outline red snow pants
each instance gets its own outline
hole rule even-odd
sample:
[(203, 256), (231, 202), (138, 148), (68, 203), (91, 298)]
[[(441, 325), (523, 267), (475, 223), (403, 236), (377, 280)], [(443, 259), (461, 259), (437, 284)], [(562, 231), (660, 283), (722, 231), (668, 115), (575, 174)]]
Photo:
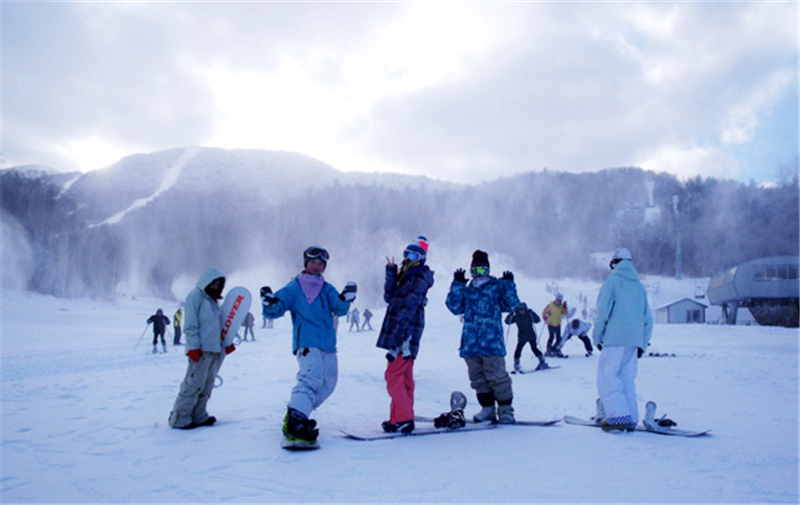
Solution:
[(399, 356), (393, 361), (387, 363), (387, 367), (384, 375), (388, 393), (391, 398), (390, 415), (389, 422), (394, 424), (414, 419), (414, 393), (415, 385), (413, 375), (413, 367), (414, 359), (407, 359)]

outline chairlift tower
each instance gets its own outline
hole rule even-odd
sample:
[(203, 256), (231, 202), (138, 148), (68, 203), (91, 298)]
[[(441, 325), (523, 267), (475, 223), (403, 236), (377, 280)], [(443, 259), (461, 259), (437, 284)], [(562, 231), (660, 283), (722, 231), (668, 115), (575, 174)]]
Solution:
[(678, 208), (679, 199), (679, 195), (673, 195), (672, 199), (673, 203), (673, 210), (675, 221), (676, 247), (675, 260), (675, 277), (678, 281), (682, 279), (682, 260), (681, 237), (681, 227), (680, 216)]

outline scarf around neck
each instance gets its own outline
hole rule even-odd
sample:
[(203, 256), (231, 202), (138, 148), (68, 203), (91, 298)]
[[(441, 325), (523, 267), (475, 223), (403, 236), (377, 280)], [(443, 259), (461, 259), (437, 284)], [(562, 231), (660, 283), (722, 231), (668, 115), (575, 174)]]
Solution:
[(325, 282), (323, 275), (312, 275), (302, 271), (297, 277), (303, 292), (309, 305), (313, 303), (319, 295)]

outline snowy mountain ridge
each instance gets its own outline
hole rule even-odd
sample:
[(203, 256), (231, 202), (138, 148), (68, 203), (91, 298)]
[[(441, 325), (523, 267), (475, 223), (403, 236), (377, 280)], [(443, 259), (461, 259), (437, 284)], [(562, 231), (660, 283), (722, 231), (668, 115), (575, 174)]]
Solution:
[(83, 212), (88, 225), (118, 224), (128, 212), (144, 206), (158, 198), (208, 198), (212, 200), (221, 195), (238, 198), (252, 206), (275, 205), (302, 194), (310, 188), (329, 186), (337, 182), (344, 185), (361, 184), (401, 188), (411, 185), (451, 187), (456, 184), (432, 180), (424, 177), (395, 174), (351, 173), (340, 171), (316, 159), (299, 153), (246, 149), (225, 149), (190, 146), (147, 154), (139, 154), (126, 157), (111, 166), (84, 174), (67, 190), (66, 195), (75, 200)]

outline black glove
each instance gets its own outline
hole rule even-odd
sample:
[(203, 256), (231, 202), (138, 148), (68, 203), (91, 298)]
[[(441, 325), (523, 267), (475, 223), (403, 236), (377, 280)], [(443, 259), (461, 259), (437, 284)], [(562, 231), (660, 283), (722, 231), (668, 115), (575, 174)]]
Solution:
[(638, 353), (638, 358), (640, 358), (642, 357), (644, 352), (643, 349), (639, 348), (637, 349)]
[(260, 295), (263, 302), (266, 298), (271, 298), (272, 292), (271, 288), (268, 286), (263, 286), (260, 290)]
[(272, 306), (277, 303), (279, 299), (273, 296), (270, 296), (270, 294), (265, 294), (261, 296), (262, 300), (262, 307), (266, 308)]
[(356, 296), (357, 288), (356, 283), (352, 282), (348, 282), (345, 287), (342, 291), (339, 296), (342, 301), (351, 301), (355, 300)]
[(600, 351), (602, 351), (603, 347), (602, 344), (597, 344), (597, 349)]
[(513, 273), (510, 271), (505, 271), (504, 273), (503, 271), (502, 278), (504, 280), (513, 281), (514, 279)]
[(465, 273), (466, 275), (466, 273), (464, 269), (457, 269), (454, 274), (454, 281), (464, 283), (468, 282), (467, 281)]

